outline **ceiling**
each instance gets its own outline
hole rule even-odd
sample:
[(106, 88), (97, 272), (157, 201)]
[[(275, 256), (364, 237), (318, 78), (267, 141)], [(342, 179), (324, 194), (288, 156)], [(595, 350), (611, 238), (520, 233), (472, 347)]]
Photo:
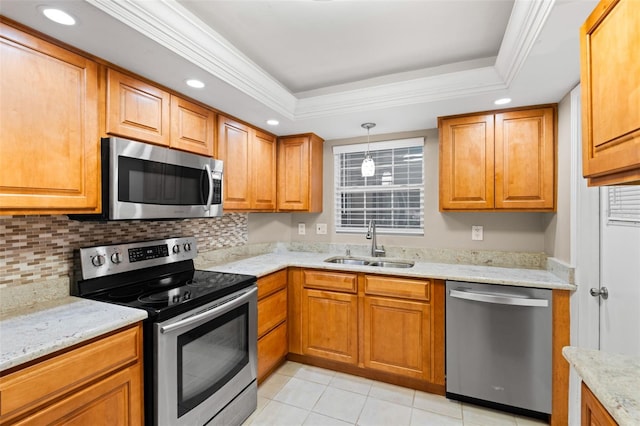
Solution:
[[(496, 109), (493, 100), (505, 96), (513, 99), (512, 106), (558, 102), (579, 80), (579, 27), (598, 2), (594, 0), (417, 0), (410, 1), (324, 0), (257, 1), (232, 0), (2, 0), (1, 14), (276, 134), (313, 132), (327, 140), (366, 135), (361, 123), (376, 122), (372, 135), (437, 127), (437, 116)], [(49, 22), (37, 9), (42, 5), (61, 7), (79, 21), (76, 26), (68, 27)], [(187, 78), (197, 78), (206, 83), (205, 89), (194, 89), (184, 85)], [(278, 127), (267, 126), (266, 119), (280, 120)]]

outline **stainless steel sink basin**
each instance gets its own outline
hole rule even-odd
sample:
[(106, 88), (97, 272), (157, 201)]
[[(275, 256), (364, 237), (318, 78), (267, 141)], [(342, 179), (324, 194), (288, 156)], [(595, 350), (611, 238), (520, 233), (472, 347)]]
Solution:
[(327, 259), (326, 258), (325, 262), (332, 263), (340, 264), (361, 265), (368, 265), (368, 261), (361, 259), (342, 257), (335, 257)]
[(405, 261), (389, 260), (378, 260), (357, 258), (348, 256), (336, 256), (324, 260), (324, 262), (339, 264), (357, 265), (366, 266), (370, 266), (386, 268), (410, 268), (414, 266), (414, 262)]
[(397, 268), (410, 268), (414, 266), (414, 262), (396, 261), (373, 261), (368, 263), (368, 266), (384, 267)]

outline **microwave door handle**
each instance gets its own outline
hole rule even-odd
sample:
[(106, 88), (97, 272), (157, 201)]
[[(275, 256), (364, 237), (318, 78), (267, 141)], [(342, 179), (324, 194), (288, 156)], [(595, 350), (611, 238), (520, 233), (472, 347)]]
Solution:
[(209, 211), (211, 207), (214, 191), (214, 185), (211, 167), (210, 166), (209, 164), (205, 164), (204, 168), (209, 181), (209, 190), (207, 198), (207, 202), (204, 208), (205, 211)]
[(191, 316), (185, 318), (175, 323), (160, 327), (160, 331), (162, 334), (166, 334), (200, 322), (205, 319), (212, 319), (216, 317), (221, 313), (235, 308), (247, 302), (257, 292), (257, 288), (254, 287), (233, 298), (227, 299), (216, 305), (206, 310)]
[(548, 307), (549, 301), (545, 299), (539, 299), (523, 298), (515, 296), (493, 295), (468, 291), (452, 290), (450, 290), (450, 297), (467, 300), (488, 303), (518, 306), (541, 307)]

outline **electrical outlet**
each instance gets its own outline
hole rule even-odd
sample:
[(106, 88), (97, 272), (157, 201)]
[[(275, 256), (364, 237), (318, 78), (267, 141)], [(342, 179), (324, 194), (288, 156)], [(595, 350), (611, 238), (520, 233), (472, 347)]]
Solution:
[(305, 223), (299, 223), (298, 226), (298, 235), (305, 235), (306, 233), (306, 227)]
[(316, 234), (322, 235), (327, 234), (327, 224), (323, 223), (319, 223), (317, 224), (316, 225)]
[(483, 226), (472, 226), (472, 240), (477, 241), (482, 241), (483, 239)]

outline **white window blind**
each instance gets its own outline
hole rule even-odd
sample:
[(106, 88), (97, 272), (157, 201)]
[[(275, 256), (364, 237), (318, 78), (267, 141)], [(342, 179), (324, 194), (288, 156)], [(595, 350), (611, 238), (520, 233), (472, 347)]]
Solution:
[(375, 175), (371, 177), (361, 177), (361, 166), (368, 144), (335, 146), (333, 150), (334, 158), (334, 172), (336, 232), (361, 232), (366, 229), (370, 220), (375, 219), (378, 232), (401, 234), (423, 234), (424, 205), (423, 153), (424, 137), (371, 143), (369, 150), (375, 163)]
[(634, 224), (640, 226), (640, 186), (629, 185), (627, 186), (612, 186), (607, 188), (608, 194), (608, 203), (607, 214), (609, 223), (616, 223)]

